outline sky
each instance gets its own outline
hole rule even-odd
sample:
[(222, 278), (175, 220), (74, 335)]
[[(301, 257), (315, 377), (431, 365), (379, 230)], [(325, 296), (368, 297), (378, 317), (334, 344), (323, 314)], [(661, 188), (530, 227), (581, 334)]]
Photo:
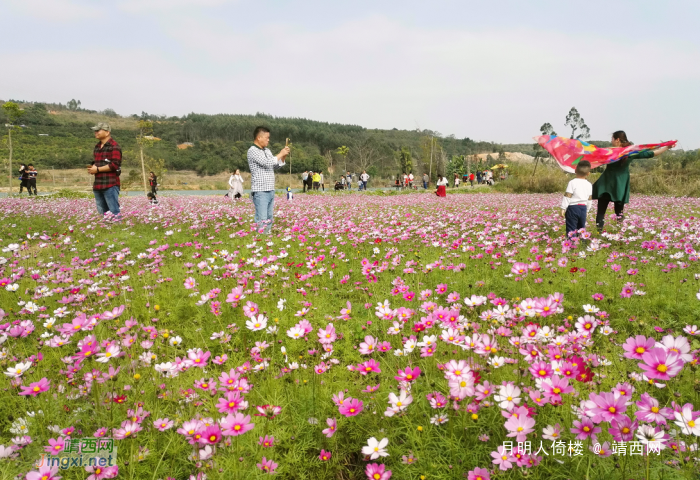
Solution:
[(298, 1), (266, 0), (0, 0), (4, 44), (0, 48), (0, 98), (65, 103), (75, 97), (86, 109), (101, 110), (109, 108), (124, 116), (144, 112), (169, 116), (202, 113), (267, 114), (360, 125), (367, 128), (425, 129), (460, 138), (507, 143), (530, 143), (542, 124), (549, 121), (559, 134), (568, 135), (564, 117), (575, 106), (590, 127), (592, 139), (607, 140), (613, 131), (623, 129), (635, 144), (677, 139), (682, 149), (700, 148), (700, 75), (700, 3), (696, 0), (653, 1), (641, 0), (563, 0), (419, 1), (410, 0)]

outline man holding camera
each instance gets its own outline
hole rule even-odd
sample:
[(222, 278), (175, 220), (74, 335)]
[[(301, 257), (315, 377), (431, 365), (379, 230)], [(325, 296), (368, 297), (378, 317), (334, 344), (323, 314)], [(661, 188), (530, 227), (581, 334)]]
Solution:
[(254, 129), (254, 144), (248, 150), (247, 157), (251, 174), (251, 195), (255, 208), (255, 222), (260, 233), (271, 234), (273, 218), (275, 187), (275, 179), (274, 170), (285, 165), (285, 158), (290, 154), (290, 149), (287, 145), (275, 157), (268, 147), (270, 139), (270, 132), (268, 128), (260, 126)]
[(120, 214), (119, 200), (122, 153), (121, 148), (111, 136), (111, 126), (106, 123), (99, 123), (92, 128), (95, 138), (99, 140), (94, 149), (93, 155), (94, 159), (91, 166), (87, 168), (87, 172), (94, 176), (93, 191), (95, 198), (98, 213), (102, 215), (108, 211), (116, 217)]

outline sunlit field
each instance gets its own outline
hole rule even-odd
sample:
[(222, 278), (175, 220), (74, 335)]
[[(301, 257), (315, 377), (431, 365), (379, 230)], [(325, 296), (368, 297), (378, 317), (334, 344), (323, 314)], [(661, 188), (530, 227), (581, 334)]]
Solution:
[[(249, 199), (234, 203), (219, 197), (163, 197), (156, 207), (137, 197), (122, 199), (122, 220), (99, 219), (92, 199), (0, 199), (0, 355), (3, 372), (0, 408), (0, 470), (2, 478), (55, 479), (262, 479), (461, 479), (697, 479), (700, 466), (700, 377), (697, 365), (700, 352), (700, 199), (634, 196), (622, 224), (608, 217), (608, 229), (567, 240), (558, 210), (561, 195), (451, 194), (445, 199), (426, 194), (356, 195), (298, 195), (291, 203), (278, 196), (273, 234), (267, 237), (250, 228), (254, 209)], [(50, 455), (72, 455), (77, 439), (112, 439), (118, 451), (110, 466), (36, 466)]]

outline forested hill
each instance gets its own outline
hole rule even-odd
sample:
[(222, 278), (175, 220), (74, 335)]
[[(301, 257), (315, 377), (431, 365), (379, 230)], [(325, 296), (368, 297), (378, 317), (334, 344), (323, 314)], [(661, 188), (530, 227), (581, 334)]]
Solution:
[[(9, 100), (19, 104), (24, 113), (16, 123), (23, 126), (13, 131), (14, 162), (34, 163), (40, 167), (78, 168), (90, 163), (94, 139), (89, 127), (102, 121), (111, 123), (114, 137), (123, 148), (127, 165), (134, 161), (138, 147), (139, 122), (144, 120), (153, 122), (153, 134), (159, 141), (150, 142), (145, 151), (149, 161), (163, 159), (165, 168), (172, 170), (194, 170), (203, 175), (239, 168), (247, 170), (246, 152), (252, 141), (252, 130), (260, 124), (271, 129), (273, 151), (282, 147), (287, 137), (293, 142), (292, 166), (294, 173), (309, 169), (338, 171), (345, 168), (355, 171), (368, 170), (371, 174), (392, 175), (409, 165), (415, 172), (443, 170), (454, 156), (491, 153), (495, 162), (502, 151), (532, 153), (532, 144), (508, 145), (443, 136), (433, 131), (381, 130), (295, 118), (282, 118), (263, 114), (249, 115), (220, 114), (216, 115), (190, 114), (180, 117), (168, 117), (146, 114), (123, 117), (110, 110), (99, 112), (82, 109), (79, 102), (72, 101), (65, 105)], [(0, 156), (6, 163), (8, 155), (7, 141), (0, 144)], [(9, 121), (0, 108), (0, 125)], [(7, 128), (2, 133), (7, 136)]]

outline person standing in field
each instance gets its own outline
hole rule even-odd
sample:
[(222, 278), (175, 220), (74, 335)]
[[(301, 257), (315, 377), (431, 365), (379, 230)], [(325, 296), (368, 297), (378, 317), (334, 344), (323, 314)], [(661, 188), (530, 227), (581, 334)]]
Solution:
[(455, 174), (454, 179), (454, 187), (457, 188), (459, 187), (460, 183), (460, 179), (458, 174)]
[(411, 171), (408, 176), (408, 185), (410, 189), (413, 189), (413, 186), (414, 176)]
[(153, 193), (153, 195), (156, 195), (157, 189), (157, 178), (153, 171), (149, 172), (149, 185), (151, 189), (151, 193)]
[(350, 190), (352, 189), (352, 176), (349, 171), (347, 171), (346, 176), (346, 181), (347, 189)]
[(429, 181), (429, 177), (427, 173), (424, 173), (423, 178), (423, 185), (424, 189), (427, 189), (428, 187)]
[(366, 170), (363, 170), (362, 174), (360, 176), (360, 180), (362, 189), (366, 191), (367, 189), (367, 184), (370, 177), (367, 173)]
[(94, 176), (93, 191), (96, 203), (96, 207), (99, 214), (103, 215), (108, 211), (115, 216), (119, 216), (120, 212), (119, 198), (122, 155), (121, 147), (111, 136), (111, 126), (106, 123), (99, 123), (92, 128), (95, 138), (99, 140), (94, 149), (92, 166), (88, 167), (87, 172)]
[(26, 189), (28, 193), (30, 193), (28, 183), (29, 175), (27, 166), (25, 164), (21, 164), (19, 168), (20, 177), (19, 175), (20, 183), (20, 189), (19, 193), (21, 194), (24, 188), (25, 189)]
[(228, 194), (229, 198), (232, 200), (241, 198), (243, 193), (243, 179), (240, 173), (240, 169), (236, 169), (234, 173), (230, 176), (229, 183), (230, 188)]
[(438, 176), (438, 180), (436, 185), (437, 187), (436, 191), (436, 195), (440, 197), (446, 197), (446, 187), (449, 183), (446, 177), (444, 176)]
[(37, 177), (38, 173), (32, 164), (27, 165), (28, 171), (28, 179), (27, 183), (29, 194), (32, 195), (32, 190), (35, 197), (37, 194)]
[(312, 181), (313, 190), (319, 190), (320, 186), (321, 180), (320, 174), (317, 172), (313, 174)]
[[(605, 170), (593, 185), (592, 198), (598, 200), (596, 218), (596, 225), (599, 230), (603, 230), (605, 223), (605, 215), (610, 202), (614, 202), (614, 210), (619, 222), (624, 219), (623, 211), (625, 204), (629, 203), (630, 183), (629, 167), (632, 160), (651, 158), (665, 152), (672, 147), (662, 147), (655, 150), (644, 151), (631, 155), (624, 159), (607, 165)], [(634, 144), (628, 140), (625, 131), (617, 131), (613, 133), (611, 142), (613, 147), (627, 147)]]
[(469, 181), (472, 188), (473, 188), (475, 177), (474, 173), (470, 173), (469, 176)]
[(253, 132), (254, 143), (248, 150), (247, 157), (251, 175), (251, 195), (255, 208), (255, 222), (260, 233), (271, 234), (273, 221), (275, 186), (275, 170), (285, 165), (285, 160), (291, 149), (286, 145), (275, 157), (268, 147), (270, 140), (270, 129), (259, 125)]
[(325, 193), (325, 185), (324, 176), (322, 172), (321, 171), (319, 175), (320, 177), (320, 184), (323, 192), (324, 191)]
[(591, 207), (592, 193), (592, 186), (586, 178), (590, 175), (591, 167), (590, 162), (584, 160), (578, 163), (575, 170), (576, 178), (572, 179), (568, 184), (561, 202), (561, 216), (566, 220), (566, 234), (568, 238), (572, 232), (576, 232), (581, 229), (585, 228), (586, 222), (587, 214)]
[(309, 174), (308, 171), (304, 171), (302, 174), (302, 180), (303, 188), (303, 192), (306, 192), (307, 183)]

